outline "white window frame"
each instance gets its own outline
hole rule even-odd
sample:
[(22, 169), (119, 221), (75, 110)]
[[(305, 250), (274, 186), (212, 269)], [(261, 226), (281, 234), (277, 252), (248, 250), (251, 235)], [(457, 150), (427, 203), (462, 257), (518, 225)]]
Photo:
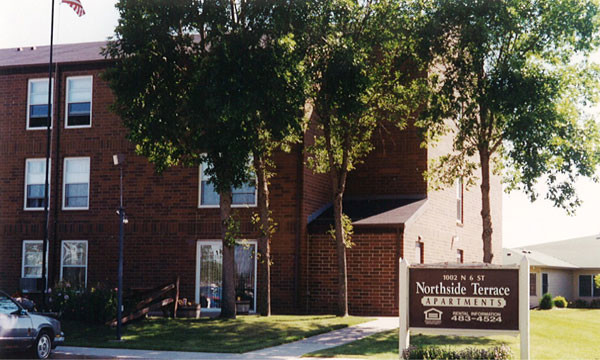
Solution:
[[(89, 210), (90, 201), (91, 171), (91, 157), (65, 157), (63, 164), (63, 177), (62, 200), (62, 210), (66, 211)], [(66, 201), (66, 187), (67, 183), (66, 181), (67, 173), (66, 168), (67, 161), (72, 160), (81, 160), (83, 159), (87, 159), (89, 164), (88, 181), (87, 197), (88, 199), (86, 207), (65, 207)]]
[[(92, 126), (93, 90), (93, 75), (83, 75), (81, 76), (71, 76), (66, 78), (65, 107), (65, 118), (64, 122), (65, 124), (65, 129), (89, 128), (93, 127)], [(82, 79), (85, 78), (90, 78), (90, 89), (91, 93), (90, 94), (90, 125), (76, 125), (70, 126), (68, 125), (69, 105), (68, 97), (69, 93), (69, 79)]]
[[(457, 210), (456, 223), (462, 225), (464, 222), (464, 190), (463, 179), (459, 177), (459, 178), (456, 179), (456, 186), (455, 184), (456, 192)], [(458, 203), (460, 200), (460, 215), (458, 212)]]
[[(220, 206), (219, 204), (213, 205), (204, 205), (201, 203), (202, 199), (202, 190), (203, 168), (204, 164), (199, 164), (199, 171), (198, 194), (198, 208), (219, 208)], [(250, 204), (233, 204), (232, 202), (231, 208), (253, 208), (257, 207), (258, 186), (255, 184), (255, 190), (254, 203)], [(256, 178), (255, 181), (256, 183)]]
[(424, 262), (424, 243), (421, 241), (417, 241), (415, 245), (415, 260), (417, 264), (423, 264)]
[[(64, 267), (73, 267), (80, 268), (85, 267), (85, 275), (84, 288), (87, 288), (88, 265), (89, 245), (87, 240), (61, 240), (60, 265), (60, 280), (63, 281), (63, 271)], [(63, 256), (64, 246), (64, 242), (77, 243), (85, 243), (85, 247), (86, 251), (85, 256), (85, 266), (79, 265), (64, 265), (63, 262), (64, 254)]]
[(462, 249), (457, 249), (456, 254), (456, 259), (458, 264), (464, 263), (464, 250)]
[[(200, 273), (201, 245), (216, 245), (222, 247), (222, 240), (211, 239), (209, 240), (197, 240), (196, 245), (196, 272), (195, 295), (195, 301), (198, 305), (200, 302)], [(257, 312), (257, 295), (258, 297), (257, 280), (258, 276), (257, 269), (258, 240), (249, 240), (245, 239), (240, 241), (240, 245), (250, 244), (255, 246), (254, 265), (254, 309), (248, 313), (253, 314)], [(220, 312), (222, 308), (202, 308), (202, 311), (209, 313)]]
[[(36, 161), (43, 162), (45, 166), (46, 160), (45, 158), (26, 158), (25, 168), (24, 189), (24, 211), (37, 211), (44, 210), (44, 207), (27, 207), (27, 191), (28, 181), (27, 179), (29, 167), (29, 162), (38, 162)], [(51, 169), (52, 171), (51, 163), (51, 159), (49, 159), (47, 164), (49, 168), (48, 177), (48, 209), (50, 209), (50, 205), (51, 201), (50, 202), (51, 184), (51, 174), (52, 176)], [(44, 183), (41, 184), (44, 185)]]
[[(21, 278), (26, 278), (25, 273), (25, 263), (26, 253), (25, 248), (26, 250), (26, 244), (42, 244), (43, 247), (43, 240), (23, 240), (22, 245), (21, 274)], [(49, 250), (47, 247), (46, 252), (46, 280), (48, 277), (48, 254)], [(41, 279), (42, 277), (43, 276), (36, 277), (28, 276), (27, 278)], [(30, 266), (28, 267), (32, 267), (34, 266)]]
[[(31, 95), (31, 84), (37, 82), (47, 82), (49, 78), (38, 78), (36, 79), (29, 79), (27, 87), (27, 111), (26, 126), (26, 130), (33, 130), (31, 131), (40, 130), (46, 130), (47, 128), (46, 126), (42, 127), (29, 127), (30, 121), (30, 117)], [(53, 126), (52, 121), (53, 116), (52, 115), (54, 111), (53, 106), (54, 84), (54, 79), (52, 79), (51, 84), (51, 99), (50, 103), (51, 107), (51, 115), (49, 120), (50, 122), (50, 128), (52, 129)]]

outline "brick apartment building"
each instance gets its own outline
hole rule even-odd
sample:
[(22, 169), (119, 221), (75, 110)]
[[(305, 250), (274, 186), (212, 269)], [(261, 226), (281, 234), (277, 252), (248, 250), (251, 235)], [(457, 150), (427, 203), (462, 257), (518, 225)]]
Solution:
[[(117, 272), (119, 169), (111, 163), (113, 154), (126, 154), (124, 200), (129, 222), (125, 228), (124, 287), (129, 288), (153, 287), (180, 276), (182, 296), (202, 303), (213, 311), (218, 311), (220, 295), (220, 235), (218, 199), (200, 168), (171, 168), (158, 175), (145, 158), (136, 155), (119, 118), (108, 109), (114, 96), (99, 74), (111, 63), (98, 54), (103, 42), (55, 46), (56, 79), (53, 83), (53, 113), (52, 160), (50, 166), (50, 246), (48, 256), (50, 283), (63, 279), (88, 287), (100, 282), (115, 287)], [(446, 141), (433, 148), (421, 148), (417, 130), (410, 125), (406, 130), (386, 133), (376, 138), (376, 149), (348, 178), (345, 207), (354, 224), (354, 247), (348, 251), (349, 312), (358, 315), (397, 315), (398, 285), (398, 258), (405, 257), (411, 262), (472, 262), (482, 260), (480, 197), (478, 186), (465, 192), (459, 182), (455, 188), (431, 192), (422, 176), (429, 159), (450, 150), (450, 143)], [(43, 187), (45, 170), (47, 78), (48, 47), (0, 49), (0, 235), (0, 288), (10, 292), (19, 290), (22, 278), (41, 277), (43, 226)], [(273, 311), (277, 313), (326, 313), (335, 311), (336, 291), (336, 263), (334, 242), (325, 232), (332, 222), (329, 181), (326, 176), (314, 174), (306, 167), (304, 149), (315, 135), (309, 131), (291, 153), (276, 153), (277, 174), (271, 184), (271, 204), (278, 230), (273, 239), (272, 295)], [(248, 240), (236, 249), (237, 296), (251, 301), (251, 310), (255, 308), (257, 281), (256, 262), (252, 255), (256, 242)], [(256, 201), (255, 187), (249, 185), (234, 191), (235, 212), (242, 222), (241, 229), (247, 239), (257, 238), (250, 220)], [(491, 189), (495, 260), (501, 262), (501, 185), (495, 177)]]

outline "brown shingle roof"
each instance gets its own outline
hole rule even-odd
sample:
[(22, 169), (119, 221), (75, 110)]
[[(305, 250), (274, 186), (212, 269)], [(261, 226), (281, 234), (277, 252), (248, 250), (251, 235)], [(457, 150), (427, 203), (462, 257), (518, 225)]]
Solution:
[[(382, 226), (399, 225), (404, 224), (423, 210), (428, 199), (408, 198), (397, 198), (395, 199), (345, 199), (343, 202), (343, 211), (352, 221), (353, 225), (358, 226)], [(318, 227), (328, 226), (333, 223), (333, 209), (331, 205), (318, 216), (309, 223), (309, 231), (316, 231)]]
[[(101, 48), (107, 45), (105, 41), (97, 42), (53, 45), (53, 63), (60, 63), (87, 62), (94, 61), (105, 60), (104, 56), (100, 54)], [(0, 49), (0, 67), (14, 67), (32, 65), (40, 65), (47, 64), (49, 60), (49, 46), (41, 46), (37, 47), (29, 47)]]

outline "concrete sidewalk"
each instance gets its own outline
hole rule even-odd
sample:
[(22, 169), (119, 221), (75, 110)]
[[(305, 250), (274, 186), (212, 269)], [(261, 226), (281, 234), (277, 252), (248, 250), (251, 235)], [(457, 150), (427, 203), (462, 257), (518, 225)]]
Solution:
[(383, 317), (373, 321), (318, 335), (291, 343), (240, 354), (216, 353), (186, 352), (121, 349), (97, 348), (68, 347), (62, 346), (57, 348), (53, 354), (53, 358), (71, 358), (79, 356), (89, 358), (144, 359), (221, 359), (225, 360), (242, 359), (268, 359), (272, 360), (295, 359), (307, 353), (341, 345), (358, 340), (376, 333), (393, 329), (398, 327), (398, 317)]

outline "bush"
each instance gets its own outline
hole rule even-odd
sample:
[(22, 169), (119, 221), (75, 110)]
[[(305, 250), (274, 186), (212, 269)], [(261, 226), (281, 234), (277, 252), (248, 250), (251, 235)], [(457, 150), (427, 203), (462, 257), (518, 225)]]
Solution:
[(48, 303), (50, 307), (50, 311), (58, 313), (59, 318), (67, 320), (74, 320), (92, 323), (104, 323), (115, 317), (117, 306), (116, 290), (108, 289), (100, 285), (87, 289), (83, 289), (71, 287), (68, 283), (60, 283), (53, 289), (49, 290)]
[(589, 307), (595, 309), (600, 309), (600, 299), (596, 299), (592, 300)]
[(569, 307), (572, 308), (589, 308), (590, 306), (587, 301), (580, 299), (577, 300), (569, 303)]
[(563, 297), (562, 296), (558, 296), (553, 299), (553, 304), (558, 308), (566, 308), (568, 304), (567, 300)]
[(550, 293), (547, 293), (542, 296), (542, 298), (539, 304), (539, 308), (543, 310), (547, 310), (552, 309), (553, 305), (552, 296)]
[(437, 359), (452, 360), (472, 359), (495, 360), (499, 360), (512, 359), (513, 355), (511, 349), (505, 345), (484, 349), (471, 347), (460, 350), (456, 350), (451, 348), (446, 348), (434, 346), (416, 347), (409, 347), (408, 349), (404, 350), (402, 355), (404, 359), (414, 359), (433, 360)]

